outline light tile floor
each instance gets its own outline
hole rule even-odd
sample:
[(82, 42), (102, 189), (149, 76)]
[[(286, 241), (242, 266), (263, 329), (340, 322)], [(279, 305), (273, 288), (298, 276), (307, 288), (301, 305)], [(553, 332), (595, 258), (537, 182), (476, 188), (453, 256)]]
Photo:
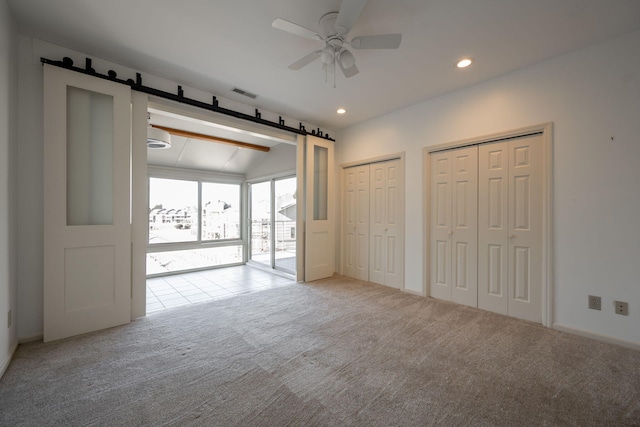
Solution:
[(294, 279), (248, 266), (237, 266), (232, 267), (147, 279), (147, 314), (160, 311), (169, 308), (201, 302), (226, 298), (245, 293), (254, 292), (295, 283)]

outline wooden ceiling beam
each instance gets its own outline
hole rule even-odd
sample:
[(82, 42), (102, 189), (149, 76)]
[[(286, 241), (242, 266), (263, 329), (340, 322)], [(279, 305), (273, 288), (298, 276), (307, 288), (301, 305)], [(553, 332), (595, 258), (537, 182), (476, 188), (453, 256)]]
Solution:
[(260, 145), (242, 142), (224, 138), (177, 129), (158, 125), (151, 125), (152, 127), (163, 130), (173, 135), (202, 140), (215, 142), (259, 151), (268, 152), (270, 151), (270, 147), (262, 146)]

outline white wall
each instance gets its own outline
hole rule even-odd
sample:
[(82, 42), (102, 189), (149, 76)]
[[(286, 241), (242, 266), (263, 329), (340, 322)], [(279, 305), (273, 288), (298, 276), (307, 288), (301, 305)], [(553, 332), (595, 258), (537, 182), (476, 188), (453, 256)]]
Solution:
[[(17, 59), (16, 36), (9, 7), (5, 0), (0, 0), (0, 375), (3, 373), (17, 344), (16, 327), (17, 273), (17, 205), (16, 201), (17, 189), (16, 181), (17, 163), (17, 127), (15, 126), (17, 114), (16, 110), (17, 100)], [(8, 327), (8, 310), (12, 310), (12, 326)]]
[[(640, 31), (629, 35), (557, 58), (384, 116), (344, 130), (339, 134), (336, 153), (338, 164), (400, 151), (406, 151), (406, 201), (405, 286), (408, 291), (422, 292), (424, 275), (423, 224), (422, 148), (553, 121), (554, 225), (554, 324), (558, 326), (640, 344), (640, 228), (637, 223), (640, 213), (640, 61)], [(614, 315), (613, 303), (615, 299), (629, 302), (629, 316)], [(602, 311), (587, 310), (588, 294), (602, 296)]]
[(295, 145), (286, 144), (282, 143), (272, 148), (262, 160), (256, 166), (246, 173), (246, 179), (249, 181), (261, 178), (270, 178), (278, 176), (282, 176), (288, 174), (295, 175), (296, 171), (296, 155), (297, 149)]
[[(60, 60), (66, 56), (73, 58), (75, 66), (84, 67), (87, 55), (23, 35), (18, 37), (18, 92), (19, 96), (18, 109), (19, 148), (18, 173), (19, 190), (18, 195), (19, 228), (18, 269), (19, 278), (18, 295), (18, 336), (22, 341), (41, 337), (43, 329), (43, 175), (43, 73), (40, 58), (45, 57), (54, 60)], [(143, 72), (143, 84), (152, 87), (176, 94), (178, 84), (146, 73), (147, 70), (133, 70), (92, 56), (92, 66), (98, 72), (104, 74), (113, 68), (121, 79), (135, 79), (135, 71)], [(220, 106), (252, 115), (254, 114), (254, 107), (219, 97)], [(179, 83), (183, 86), (185, 96), (205, 102), (211, 103), (211, 94)], [(261, 173), (283, 172), (283, 168), (272, 161), (273, 157), (255, 170)], [(285, 150), (280, 151), (287, 163), (286, 170), (295, 171), (295, 146), (292, 165), (287, 164), (291, 154)], [(277, 122), (279, 117), (278, 113), (261, 110), (263, 119)], [(287, 124), (297, 128), (299, 121), (288, 117), (283, 117)], [(225, 116), (219, 118), (227, 124), (234, 121)], [(302, 123), (309, 129), (316, 129), (316, 125), (308, 123)], [(0, 310), (0, 327), (4, 315)], [(334, 133), (330, 128), (322, 131)], [(196, 110), (201, 113), (206, 110)], [(0, 0), (4, 4), (5, 0)]]

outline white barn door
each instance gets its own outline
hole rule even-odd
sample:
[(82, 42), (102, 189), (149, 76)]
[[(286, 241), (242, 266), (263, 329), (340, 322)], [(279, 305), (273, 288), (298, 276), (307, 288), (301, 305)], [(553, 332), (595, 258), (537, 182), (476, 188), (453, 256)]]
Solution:
[(128, 323), (131, 318), (130, 157), (131, 99), (129, 87), (52, 66), (44, 65), (44, 129), (45, 133), (44, 164), (44, 340), (49, 341)]
[(334, 208), (334, 147), (332, 141), (312, 136), (307, 136), (306, 151), (306, 214), (305, 237), (305, 282), (311, 281), (333, 276), (335, 269), (335, 231)]

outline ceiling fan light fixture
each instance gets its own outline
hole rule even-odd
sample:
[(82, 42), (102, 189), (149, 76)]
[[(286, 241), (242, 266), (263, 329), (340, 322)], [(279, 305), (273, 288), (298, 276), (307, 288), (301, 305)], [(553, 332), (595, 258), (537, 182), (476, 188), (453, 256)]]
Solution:
[(347, 111), (346, 109), (341, 107), (337, 109), (337, 114), (340, 114), (341, 115), (346, 113)]
[(339, 59), (344, 69), (351, 68), (355, 63), (355, 58), (353, 54), (349, 51), (347, 50), (343, 50), (340, 54)]
[(470, 57), (466, 57), (461, 59), (456, 63), (456, 67), (459, 68), (466, 68), (470, 66), (474, 61), (474, 59)]
[(335, 53), (332, 47), (328, 46), (326, 46), (322, 51), (321, 55), (321, 59), (324, 64), (330, 64), (334, 62), (335, 54)]
[(168, 132), (161, 129), (156, 128), (152, 127), (147, 127), (147, 148), (152, 149), (166, 149), (171, 147), (171, 136)]

